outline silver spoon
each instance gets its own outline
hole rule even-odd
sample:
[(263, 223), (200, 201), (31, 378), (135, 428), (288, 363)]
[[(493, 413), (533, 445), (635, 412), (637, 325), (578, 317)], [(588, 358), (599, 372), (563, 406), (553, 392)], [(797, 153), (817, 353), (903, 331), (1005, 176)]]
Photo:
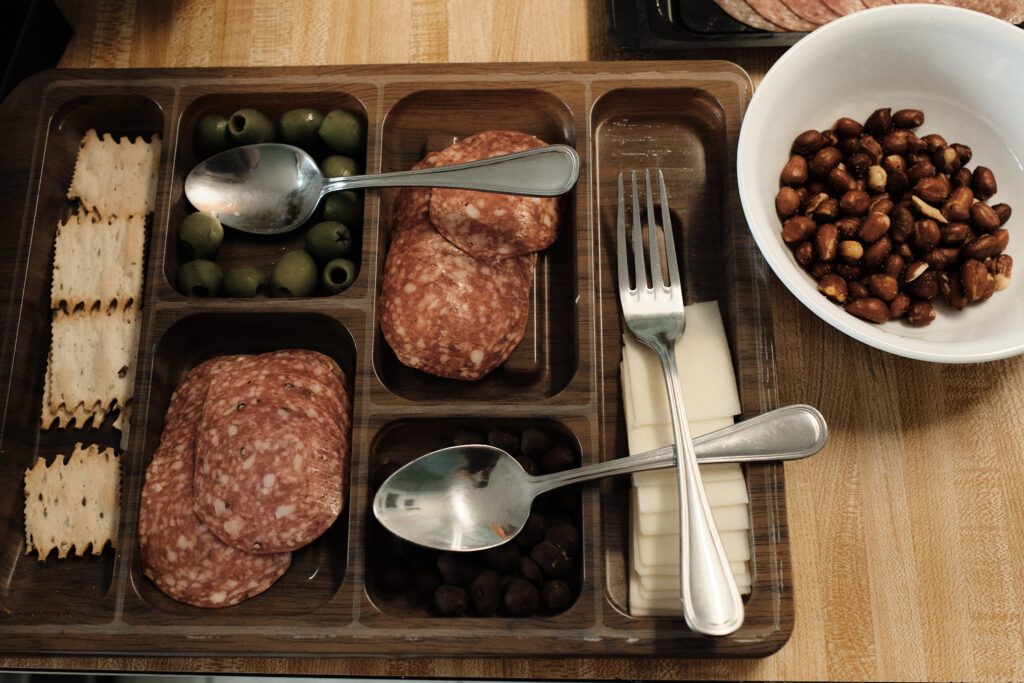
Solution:
[(276, 234), (290, 231), (306, 221), (326, 194), (342, 190), (372, 187), (430, 186), (536, 196), (557, 196), (570, 191), (578, 179), (580, 163), (576, 150), (566, 145), (552, 145), (455, 165), (390, 173), (332, 178), (324, 178), (312, 157), (297, 147), (275, 143), (262, 143), (234, 148), (214, 155), (198, 164), (186, 178), (184, 190), (187, 198), (197, 210), (211, 214), (224, 224), (242, 231), (259, 234)]
[[(465, 551), (483, 550), (503, 544), (520, 532), (529, 515), (534, 497), (556, 488), (606, 476), (675, 466), (676, 458), (674, 445), (630, 457), (616, 459), (584, 467), (541, 476), (529, 476), (512, 456), (500, 448), (486, 445), (464, 445), (439, 449), (413, 460), (392, 474), (380, 487), (373, 501), (373, 513), (384, 527), (400, 538), (438, 550)], [(789, 405), (694, 439), (698, 460), (702, 463), (792, 460), (813, 455), (827, 443), (827, 425), (818, 410), (806, 405)]]

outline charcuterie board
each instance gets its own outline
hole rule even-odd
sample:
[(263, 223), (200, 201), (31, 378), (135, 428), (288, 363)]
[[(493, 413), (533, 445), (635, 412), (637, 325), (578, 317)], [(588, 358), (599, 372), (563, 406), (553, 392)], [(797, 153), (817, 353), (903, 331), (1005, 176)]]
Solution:
[[(626, 451), (618, 374), (622, 335), (614, 279), (615, 178), (620, 171), (663, 168), (680, 241), (687, 302), (719, 300), (735, 367), (744, 418), (777, 407), (767, 271), (743, 222), (732, 169), (740, 123), (752, 89), (746, 73), (728, 62), (654, 62), (642, 64), (516, 64), (183, 70), (51, 71), (25, 82), (0, 108), (0, 141), (7, 152), (0, 201), (7, 219), (0, 247), (3, 344), (0, 359), (0, 650), (19, 652), (171, 653), (406, 656), (764, 656), (785, 644), (793, 624), (783, 469), (781, 463), (745, 466), (749, 498), (752, 589), (741, 631), (719, 640), (697, 637), (680, 618), (634, 618), (628, 613), (629, 478), (605, 481), (580, 490), (572, 512), (581, 523), (582, 547), (573, 603), (557, 613), (531, 617), (438, 617), (390, 601), (376, 591), (368, 560), (382, 541), (369, 509), (373, 484), (382, 469), (446, 444), (458, 429), (541, 427), (572, 449), (582, 465), (624, 456)], [(188, 210), (183, 180), (198, 158), (192, 134), (205, 113), (257, 106), (275, 117), (296, 106), (351, 110), (366, 118), (366, 172), (407, 170), (425, 154), (481, 130), (517, 130), (576, 148), (583, 162), (579, 183), (564, 201), (559, 237), (538, 258), (525, 337), (503, 366), (476, 382), (442, 379), (403, 366), (382, 338), (376, 312), (395, 190), (365, 193), (357, 281), (334, 296), (243, 299), (185, 297), (177, 289), (177, 227)], [(303, 347), (333, 358), (351, 380), (352, 426), (347, 507), (326, 534), (293, 555), (291, 567), (269, 590), (230, 608), (203, 609), (176, 602), (159, 591), (141, 571), (137, 534), (143, 477), (156, 449), (173, 389), (189, 369), (217, 355), (258, 353)], [(127, 438), (106, 420), (97, 428), (41, 429), (40, 414), (50, 335), (49, 293), (56, 226), (70, 211), (65, 197), (80, 139), (86, 131), (162, 138), (154, 212), (148, 224), (138, 358)], [(100, 553), (41, 561), (25, 552), (23, 473), (40, 457), (51, 460), (81, 440), (99, 443), (121, 451), (120, 519), (115, 544)], [(271, 260), (300, 237), (239, 240), (226, 259)]]

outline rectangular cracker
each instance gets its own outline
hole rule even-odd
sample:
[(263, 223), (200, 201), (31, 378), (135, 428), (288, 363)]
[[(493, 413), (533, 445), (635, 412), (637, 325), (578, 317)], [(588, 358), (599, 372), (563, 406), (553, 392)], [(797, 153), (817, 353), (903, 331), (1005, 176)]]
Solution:
[(107, 133), (100, 137), (94, 129), (89, 129), (82, 139), (67, 197), (73, 200), (77, 199), (87, 211), (94, 211), (105, 217), (114, 216), (144, 215), (153, 211), (155, 205), (156, 185), (161, 147), (160, 135), (153, 135), (151, 143), (139, 138), (132, 140), (124, 138), (117, 140)]
[(25, 522), (26, 556), (36, 550), (40, 562), (56, 547), (59, 560), (65, 558), (73, 547), (79, 557), (90, 547), (92, 554), (99, 555), (108, 542), (115, 548), (119, 516), (120, 484), (119, 458), (110, 447), (101, 451), (98, 445), (93, 444), (84, 449), (77, 443), (69, 459), (59, 454), (51, 466), (47, 467), (44, 458), (38, 458), (33, 466), (25, 471)]
[(120, 311), (101, 310), (65, 312), (54, 311), (52, 325), (52, 341), (44, 389), (44, 415), (76, 415), (81, 408), (85, 413), (104, 414), (116, 406), (127, 406), (132, 393), (137, 355), (139, 327), (138, 311), (133, 308)]
[(139, 214), (124, 218), (113, 216), (102, 218), (97, 213), (76, 213), (59, 225), (55, 241), (54, 264), (51, 292), (51, 307), (72, 311), (76, 306), (123, 309), (141, 300), (145, 241), (145, 215)]

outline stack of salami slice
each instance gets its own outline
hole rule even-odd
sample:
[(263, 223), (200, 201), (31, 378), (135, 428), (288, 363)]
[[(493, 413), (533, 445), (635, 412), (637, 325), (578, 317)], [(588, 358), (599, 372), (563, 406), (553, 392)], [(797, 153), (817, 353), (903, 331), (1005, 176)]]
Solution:
[(768, 31), (810, 31), (837, 18), (857, 11), (879, 6), (897, 4), (941, 4), (961, 7), (989, 14), (1015, 24), (1024, 22), (1024, 3), (1019, 0), (715, 0), (716, 4), (733, 18), (752, 27)]
[[(529, 296), (538, 252), (554, 242), (558, 228), (557, 198), (542, 198), (437, 188), (405, 188), (399, 195), (394, 206), (390, 244), (384, 269), (380, 303), (380, 320), (383, 335), (401, 363), (437, 376), (465, 380), (478, 380), (503, 363), (522, 340), (529, 312)], [(512, 131), (485, 131), (464, 139), (441, 152), (428, 155), (415, 168), (443, 166), (512, 153), (545, 145), (534, 136)]]
[(217, 357), (198, 365), (187, 374), (172, 395), (159, 445), (147, 470), (139, 511), (139, 544), (143, 571), (163, 592), (178, 601), (201, 607), (230, 606), (265, 590), (288, 570), (292, 551), (312, 542), (332, 525), (344, 506), (348, 468), (351, 407), (344, 374), (333, 359), (312, 351), (286, 350), (253, 356), (245, 355)]

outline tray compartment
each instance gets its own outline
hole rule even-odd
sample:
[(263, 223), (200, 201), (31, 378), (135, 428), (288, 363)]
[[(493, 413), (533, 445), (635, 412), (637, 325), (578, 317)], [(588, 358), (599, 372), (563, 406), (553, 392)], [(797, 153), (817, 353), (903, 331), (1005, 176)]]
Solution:
[(15, 615), (40, 615), (66, 622), (92, 622), (109, 620), (113, 611), (108, 600), (112, 585), (116, 552), (108, 546), (100, 555), (58, 559), (53, 551), (45, 563), (38, 562), (36, 553), (25, 557), (23, 472), (42, 456), (50, 465), (58, 454), (69, 456), (77, 442), (117, 447), (121, 434), (111, 427), (112, 414), (98, 427), (41, 430), (41, 410), (44, 379), (51, 336), (50, 289), (57, 224), (70, 216), (76, 205), (66, 198), (81, 139), (91, 127), (99, 134), (148, 138), (165, 130), (162, 106), (152, 97), (119, 91), (98, 94), (77, 94), (62, 100), (44, 130), (45, 146), (37, 192), (36, 209), (24, 248), (25, 279), (18, 304), (11, 308), (14, 317), (6, 323), (19, 331), (12, 350), (11, 372), (6, 378), (9, 396), (3, 421), (3, 456), (0, 460), (0, 511), (4, 518), (0, 563), (0, 610)]
[[(580, 441), (564, 423), (548, 418), (486, 418), (468, 416), (448, 418), (400, 420), (387, 425), (376, 434), (369, 455), (371, 489), (367, 502), (365, 539), (366, 591), (371, 602), (384, 614), (400, 618), (419, 618), (438, 615), (431, 605), (429, 596), (418, 595), (414, 587), (399, 593), (381, 586), (385, 568), (397, 558), (408, 559), (417, 570), (432, 566), (439, 553), (398, 539), (377, 522), (372, 511), (373, 494), (387, 476), (403, 465), (428, 452), (453, 445), (457, 437), (464, 441), (472, 435), (473, 443), (493, 443), (499, 445), (512, 436), (514, 442), (528, 428), (533, 427), (548, 433), (553, 447), (563, 447), (572, 453), (577, 467), (581, 459)], [(546, 520), (565, 519), (580, 531), (582, 549), (582, 501), (580, 487), (574, 486), (553, 491), (535, 501), (534, 510), (546, 510)], [(572, 603), (558, 610), (543, 610), (535, 618), (549, 618), (571, 609), (578, 598), (586, 558), (577, 553), (572, 570), (562, 577), (573, 591)], [(463, 554), (465, 558), (479, 570), (488, 566), (484, 552)], [(523, 558), (529, 556), (530, 547), (517, 545), (514, 540), (509, 543), (522, 553)], [(499, 618), (514, 618), (502, 610)], [(517, 445), (510, 453), (520, 455)]]
[[(772, 394), (763, 392), (764, 377), (770, 366), (764, 360), (763, 331), (768, 297), (745, 256), (753, 248), (744, 227), (730, 210), (731, 170), (730, 136), (736, 133), (716, 95), (702, 88), (626, 88), (611, 90), (598, 99), (592, 113), (594, 159), (601, 248), (598, 257), (607, 273), (615, 273), (617, 174), (624, 173), (624, 191), (628, 202), (631, 193), (630, 172), (637, 169), (642, 206), (646, 196), (643, 169), (651, 169), (653, 192), (657, 193), (655, 170), (664, 173), (685, 301), (691, 303), (715, 299), (719, 302), (734, 363), (744, 416), (754, 415), (776, 407)], [(744, 467), (750, 505), (753, 590), (746, 598), (746, 617), (740, 632), (721, 642), (721, 651), (728, 652), (730, 638), (762, 637), (765, 643), (782, 642), (789, 631), (781, 630), (778, 603), (781, 579), (777, 548), (760, 535), (767, 521), (779, 525), (776, 495), (780, 495), (777, 466), (758, 464)], [(682, 619), (631, 618), (628, 611), (629, 504), (630, 480), (624, 477), (602, 483), (605, 597), (616, 612), (607, 621), (624, 630), (669, 632), (680, 639), (683, 648), (701, 648), (700, 638), (687, 629)], [(619, 359), (623, 329), (615, 293), (604, 300), (607, 328), (605, 357)], [(616, 395), (615, 429), (605, 431), (620, 457), (626, 455), (624, 417)], [(735, 302), (742, 297), (753, 303), (739, 308)], [(637, 168), (636, 159), (643, 159), (644, 168)], [(660, 205), (655, 201), (655, 212), (660, 218)]]
[[(352, 112), (366, 122), (370, 114), (364, 102), (374, 91), (356, 87), (353, 91), (297, 89), (293, 91), (255, 89), (245, 91), (210, 94), (189, 93), (189, 97), (195, 97), (184, 110), (178, 123), (178, 138), (171, 193), (172, 197), (166, 225), (166, 241), (163, 247), (163, 296), (173, 299), (184, 298), (176, 288), (178, 267), (186, 260), (177, 239), (179, 225), (185, 216), (195, 210), (184, 197), (184, 180), (197, 163), (209, 155), (196, 144), (195, 133), (199, 120), (206, 114), (219, 114), (229, 117), (241, 108), (254, 108), (260, 110), (277, 125), (282, 115), (289, 110), (302, 107), (317, 109), (323, 114), (335, 109)], [(322, 204), (306, 223), (292, 231), (278, 235), (252, 235), (225, 226), (224, 241), (214, 259), (224, 272), (237, 265), (251, 265), (257, 267), (269, 278), (273, 266), (284, 252), (303, 248), (305, 236), (311, 226), (322, 219)], [(364, 204), (361, 219), (349, 227), (353, 237), (353, 247), (349, 259), (361, 267), (368, 212)], [(361, 273), (352, 287), (334, 297), (357, 298), (366, 290), (365, 275)], [(332, 152), (323, 145), (314, 150), (308, 150), (318, 164)], [(366, 170), (368, 153), (365, 149), (356, 159), (362, 172)], [(231, 300), (240, 305), (246, 305), (244, 300)], [(358, 195), (362, 203), (363, 190)], [(313, 297), (326, 296), (318, 292)], [(370, 131), (368, 124), (368, 147)]]
[[(164, 594), (143, 575), (137, 549), (136, 528), (140, 493), (146, 469), (159, 442), (165, 414), (173, 391), (188, 370), (213, 357), (237, 353), (254, 354), (289, 348), (301, 348), (321, 352), (337, 361), (349, 380), (348, 390), (354, 394), (353, 381), (357, 361), (355, 340), (343, 324), (329, 316), (295, 310), (277, 313), (205, 312), (187, 316), (176, 321), (160, 334), (153, 355), (145, 432), (142, 436), (142, 451), (132, 469), (130, 485), (132, 496), (122, 504), (131, 526), (124, 541), (131, 546), (133, 556), (129, 580), (135, 596), (142, 604), (129, 605), (125, 619), (131, 623), (165, 624), (202, 618), (204, 625), (252, 623), (315, 612), (335, 598), (349, 571), (348, 563), (350, 491), (346, 490), (346, 506), (330, 529), (310, 544), (293, 552), (291, 566), (283, 576), (265, 592), (236, 605), (220, 609), (201, 609), (177, 602)], [(350, 463), (359, 453), (350, 453)]]
[[(530, 315), (522, 342), (502, 366), (480, 380), (470, 383), (436, 377), (402, 365), (377, 329), (372, 360), (377, 374), (388, 390), (401, 398), (416, 401), (444, 400), (485, 401), (515, 396), (517, 400), (540, 400), (555, 395), (571, 382), (579, 363), (577, 315), (573, 302), (578, 280), (574, 192), (561, 200), (561, 231), (555, 243), (539, 254), (531, 296)], [(516, 130), (537, 136), (548, 143), (576, 144), (575, 121), (567, 104), (551, 92), (532, 88), (512, 89), (447, 89), (417, 90), (404, 95), (388, 109), (381, 135), (381, 171), (407, 170), (431, 151), (439, 151), (456, 141), (483, 130)], [(386, 257), (392, 207), (398, 190), (381, 190), (378, 253), (378, 279)]]

